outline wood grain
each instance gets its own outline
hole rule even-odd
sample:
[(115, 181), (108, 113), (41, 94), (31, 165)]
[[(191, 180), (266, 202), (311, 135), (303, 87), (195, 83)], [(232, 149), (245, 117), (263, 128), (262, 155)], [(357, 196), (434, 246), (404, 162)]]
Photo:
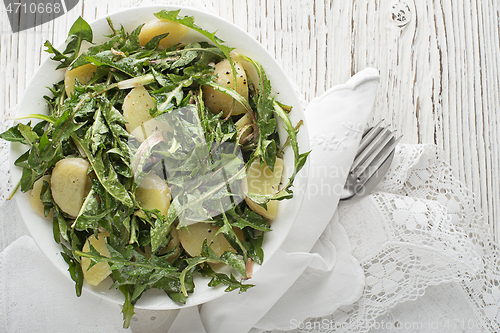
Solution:
[(404, 135), (403, 143), (435, 144), (442, 148), (457, 177), (476, 195), (478, 205), (491, 229), (500, 238), (500, 186), (499, 182), (500, 168), (499, 121), (500, 109), (500, 2), (493, 0), (406, 0), (305, 0), (297, 1), (267, 0), (241, 1), (233, 0), (181, 1), (101, 0), (81, 0), (77, 7), (56, 20), (17, 34), (11, 34), (4, 7), (0, 10), (1, 22), (0, 57), (0, 104), (4, 115), (8, 115), (18, 102), (35, 70), (47, 55), (41, 51), (43, 42), (47, 39), (56, 44), (63, 42), (70, 25), (80, 14), (89, 21), (125, 7), (147, 4), (191, 3), (233, 22), (261, 42), (278, 61), (295, 84), (305, 103), (334, 85), (345, 81), (353, 74), (368, 66), (380, 69), (381, 81), (374, 109), (372, 122), (384, 119)]

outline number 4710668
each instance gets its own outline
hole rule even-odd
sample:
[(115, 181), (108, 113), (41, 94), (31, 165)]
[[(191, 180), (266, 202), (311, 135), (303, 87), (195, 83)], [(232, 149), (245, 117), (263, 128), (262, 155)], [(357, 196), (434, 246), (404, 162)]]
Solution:
[(53, 13), (58, 14), (63, 10), (62, 6), (60, 2), (49, 3), (28, 3), (16, 2), (14, 3), (9, 3), (6, 8), (6, 11), (10, 14), (14, 13), (17, 14), (37, 14), (35, 13), (42, 14), (44, 13), (49, 14)]

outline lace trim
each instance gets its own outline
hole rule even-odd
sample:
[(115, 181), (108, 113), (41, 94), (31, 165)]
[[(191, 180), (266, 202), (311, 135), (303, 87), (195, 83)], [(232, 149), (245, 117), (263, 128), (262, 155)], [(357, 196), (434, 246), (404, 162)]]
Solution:
[[(401, 303), (416, 299), (425, 293), (426, 288), (454, 281), (458, 282), (475, 311), (473, 320), (485, 331), (500, 332), (500, 254), (487, 226), (475, 208), (474, 197), (453, 175), (451, 167), (445, 163), (438, 147), (427, 145), (400, 145), (397, 149), (393, 166), (376, 192), (360, 202), (346, 202), (339, 205), (340, 220), (349, 235), (354, 256), (358, 259), (365, 273), (366, 285), (362, 297), (352, 305), (342, 307), (329, 316), (318, 318), (308, 318), (300, 327), (305, 328), (293, 332), (368, 332), (381, 315)], [(331, 324), (325, 327), (324, 322), (335, 323), (335, 330)]]

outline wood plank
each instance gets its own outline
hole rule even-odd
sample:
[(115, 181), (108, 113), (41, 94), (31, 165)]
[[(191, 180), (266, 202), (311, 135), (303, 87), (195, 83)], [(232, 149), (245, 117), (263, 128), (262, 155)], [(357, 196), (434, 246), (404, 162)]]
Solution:
[[(332, 86), (345, 81), (354, 73), (368, 66), (380, 69), (381, 81), (371, 123), (383, 118), (404, 134), (403, 142), (435, 144), (442, 148), (457, 177), (476, 195), (477, 202), (492, 230), (500, 237), (500, 185), (499, 181), (500, 169), (499, 117), (500, 111), (500, 2), (492, 0), (464, 0), (458, 1), (348, 0), (344, 1), (316, 0), (289, 1), (265, 0), (242, 2), (234, 0), (207, 0), (203, 1), (171, 1), (167, 3), (193, 4), (233, 22), (261, 42), (277, 60), (294, 83), (305, 104)], [(80, 15), (90, 21), (125, 7), (158, 3), (152, 0), (125, 0), (121, 1), (81, 0), (73, 10), (56, 20), (17, 34), (12, 34), (7, 19), (1, 20), (0, 54), (0, 105), (5, 116), (17, 104), (39, 64), (49, 55), (42, 51), (43, 41), (47, 39), (57, 45), (64, 41), (69, 26)], [(392, 19), (393, 5), (408, 6), (409, 22), (404, 25)], [(6, 18), (5, 9), (1, 6), (0, 15)]]

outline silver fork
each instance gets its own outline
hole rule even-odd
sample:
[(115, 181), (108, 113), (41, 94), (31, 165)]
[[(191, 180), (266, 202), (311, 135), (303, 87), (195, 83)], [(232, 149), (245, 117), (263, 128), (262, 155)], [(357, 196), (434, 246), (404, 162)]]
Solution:
[(395, 148), (402, 137), (396, 138), (394, 132), (392, 132), (386, 127), (381, 126), (382, 121), (367, 131), (362, 137), (359, 148), (349, 173), (340, 198), (342, 200), (350, 199), (355, 197), (360, 198), (369, 194), (383, 178), (388, 170), (393, 158)]

